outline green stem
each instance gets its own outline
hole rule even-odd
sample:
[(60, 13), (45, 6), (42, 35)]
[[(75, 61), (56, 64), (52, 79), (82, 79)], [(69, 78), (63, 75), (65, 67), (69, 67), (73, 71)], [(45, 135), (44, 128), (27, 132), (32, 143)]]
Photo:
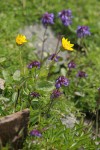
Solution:
[(24, 67), (22, 57), (22, 50), (20, 46), (19, 51), (19, 55), (20, 67), (21, 74), (24, 74)]
[(53, 103), (53, 100), (51, 98), (49, 105), (49, 106), (46, 112), (46, 117), (48, 117), (49, 113)]
[(57, 52), (60, 40), (60, 34), (58, 37), (57, 45), (55, 51), (55, 55)]
[(26, 6), (26, 0), (22, 0), (22, 3), (24, 10)]
[(46, 26), (43, 37), (42, 49), (41, 58), (41, 63), (43, 61), (43, 57), (44, 47), (46, 39), (45, 38), (47, 30), (47, 26)]
[(54, 58), (57, 56), (60, 51), (60, 50), (57, 52), (56, 53), (49, 66), (49, 70), (47, 78), (48, 78), (50, 74), (50, 70), (55, 62), (54, 63)]
[(20, 94), (20, 88), (18, 88), (16, 101), (15, 102), (15, 111), (16, 113), (16, 109), (18, 102), (18, 101)]
[[(27, 80), (27, 79), (31, 77), (27, 77), (23, 80), (25, 81), (22, 81), (18, 88), (17, 93), (17, 97), (15, 102), (15, 106), (14, 107), (16, 112), (16, 109), (20, 95), (20, 94), (22, 87)], [(20, 99), (20, 106), (21, 104), (21, 97)]]
[(85, 38), (83, 38), (85, 37), (81, 38), (81, 43), (80, 41), (81, 46), (85, 49), (84, 50), (86, 57), (88, 54), (87, 47), (85, 42)]
[(36, 87), (37, 78), (36, 76), (37, 74), (37, 68), (35, 68), (34, 73), (34, 81)]
[(98, 107), (97, 105), (96, 116), (96, 138), (97, 138), (99, 130), (99, 122), (98, 124), (99, 120), (99, 114)]
[(21, 69), (23, 67), (22, 58), (22, 56), (21, 49), (19, 53), (20, 57), (19, 55), (20, 61)]
[(70, 31), (76, 34), (76, 31), (69, 25), (68, 27)]

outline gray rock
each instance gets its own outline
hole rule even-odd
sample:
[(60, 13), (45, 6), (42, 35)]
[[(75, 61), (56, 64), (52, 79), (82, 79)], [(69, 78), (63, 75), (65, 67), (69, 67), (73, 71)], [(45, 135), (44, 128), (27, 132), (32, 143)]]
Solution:
[[(20, 29), (20, 33), (25, 35), (29, 41), (28, 43), (30, 47), (34, 47), (36, 50), (37, 53), (41, 55), (42, 45), (43, 41), (43, 37), (45, 30), (45, 28), (41, 25), (36, 24), (34, 25), (27, 26), (23, 29)], [(44, 51), (47, 52), (43, 54), (46, 55), (46, 53), (53, 54), (51, 53), (55, 53), (56, 48), (58, 40), (55, 36), (53, 32), (50, 27), (48, 27), (45, 38), (46, 39), (44, 47)], [(64, 58), (65, 60), (66, 58), (66, 53), (67, 55), (66, 51), (65, 53), (60, 52), (60, 56)], [(61, 45), (61, 43), (59, 43), (59, 46), (58, 49)]]
[(62, 118), (61, 117), (61, 121), (64, 126), (65, 124), (67, 128), (73, 128), (76, 122), (77, 124), (78, 122), (78, 121), (74, 115), (72, 114), (70, 114), (66, 116)]

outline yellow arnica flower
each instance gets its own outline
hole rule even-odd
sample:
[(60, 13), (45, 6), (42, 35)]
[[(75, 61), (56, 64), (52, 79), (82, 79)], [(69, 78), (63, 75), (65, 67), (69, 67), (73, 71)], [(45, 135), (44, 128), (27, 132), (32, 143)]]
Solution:
[(62, 41), (62, 45), (63, 49), (71, 51), (75, 50), (73, 48), (74, 44), (71, 44), (70, 41), (69, 42), (67, 38), (66, 40), (63, 36)]
[(16, 43), (19, 45), (21, 45), (25, 43), (26, 41), (27, 43), (26, 36), (24, 35), (19, 34), (16, 38)]

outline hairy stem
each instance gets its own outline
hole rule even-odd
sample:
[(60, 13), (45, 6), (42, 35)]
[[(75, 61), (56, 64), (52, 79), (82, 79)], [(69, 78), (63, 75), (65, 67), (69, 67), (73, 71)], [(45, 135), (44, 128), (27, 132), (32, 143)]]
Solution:
[(46, 39), (45, 37), (46, 35), (47, 30), (47, 26), (46, 25), (43, 37), (42, 49), (41, 58), (41, 63), (43, 61), (43, 57), (44, 47)]
[(49, 113), (53, 103), (53, 100), (50, 100), (50, 102), (48, 108), (46, 112), (46, 117), (48, 117)]

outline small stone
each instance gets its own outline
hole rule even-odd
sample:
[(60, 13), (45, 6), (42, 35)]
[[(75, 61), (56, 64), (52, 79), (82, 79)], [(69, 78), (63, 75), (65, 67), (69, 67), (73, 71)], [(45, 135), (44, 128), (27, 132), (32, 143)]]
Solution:
[(73, 114), (69, 114), (71, 115), (68, 115), (63, 118), (61, 118), (61, 121), (64, 126), (65, 124), (67, 128), (73, 128), (76, 122), (77, 123), (79, 122), (77, 121), (75, 116)]

